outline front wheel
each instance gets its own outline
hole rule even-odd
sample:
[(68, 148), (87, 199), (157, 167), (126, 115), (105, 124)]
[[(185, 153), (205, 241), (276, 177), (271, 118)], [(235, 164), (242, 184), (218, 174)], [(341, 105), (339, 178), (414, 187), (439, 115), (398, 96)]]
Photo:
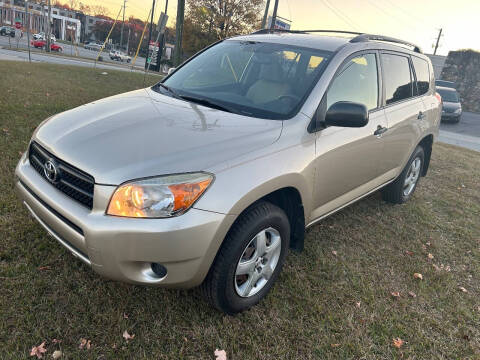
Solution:
[(409, 200), (413, 194), (416, 188), (422, 173), (423, 169), (425, 156), (423, 147), (417, 146), (402, 172), (397, 179), (382, 190), (382, 196), (385, 201), (397, 204), (402, 204)]
[(261, 201), (249, 208), (239, 218), (229, 231), (202, 286), (202, 291), (207, 301), (216, 308), (228, 314), (234, 314), (246, 310), (255, 305), (266, 296), (276, 280), (281, 270), (287, 254), (290, 234), (290, 228), (288, 219), (283, 210), (273, 204)]

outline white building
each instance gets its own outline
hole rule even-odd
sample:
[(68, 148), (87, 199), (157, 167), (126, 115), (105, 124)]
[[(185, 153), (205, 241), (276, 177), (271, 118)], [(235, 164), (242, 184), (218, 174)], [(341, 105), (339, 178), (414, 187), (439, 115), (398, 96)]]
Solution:
[[(68, 10), (61, 8), (51, 7), (52, 31), (58, 39), (79, 41), (80, 39), (82, 25), (80, 20), (76, 18), (78, 13), (74, 11)], [(14, 25), (18, 19), (25, 29), (27, 26), (25, 0), (0, 0), (0, 25)], [(28, 2), (27, 8), (30, 16), (30, 20), (28, 25), (29, 29), (32, 33), (42, 32), (46, 32), (48, 19), (48, 6), (42, 5), (32, 2)]]

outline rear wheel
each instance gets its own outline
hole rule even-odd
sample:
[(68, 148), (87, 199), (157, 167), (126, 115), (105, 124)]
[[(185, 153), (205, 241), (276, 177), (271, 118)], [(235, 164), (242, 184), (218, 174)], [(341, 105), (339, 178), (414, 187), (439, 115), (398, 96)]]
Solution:
[(425, 154), (423, 149), (421, 146), (417, 146), (402, 172), (397, 179), (382, 190), (382, 196), (385, 201), (398, 204), (404, 203), (410, 199), (414, 192), (421, 176), (424, 164)]
[(232, 227), (224, 241), (210, 270), (202, 286), (202, 291), (207, 301), (216, 308), (228, 314), (234, 314), (248, 309), (256, 304), (265, 297), (273, 285), (281, 270), (287, 253), (290, 234), (290, 228), (288, 219), (283, 210), (268, 202), (259, 202), (247, 210)]

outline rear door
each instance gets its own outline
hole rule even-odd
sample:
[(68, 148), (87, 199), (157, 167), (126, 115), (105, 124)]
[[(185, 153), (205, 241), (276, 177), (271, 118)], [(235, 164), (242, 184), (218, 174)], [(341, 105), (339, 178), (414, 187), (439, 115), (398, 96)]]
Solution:
[(380, 164), (380, 169), (382, 173), (388, 175), (392, 178), (396, 177), (410, 156), (421, 132), (420, 127), (425, 120), (426, 114), (426, 107), (421, 97), (416, 95), (415, 82), (414, 74), (411, 65), (410, 55), (394, 52), (382, 52), (380, 54), (384, 88), (384, 104), (388, 130), (383, 134), (384, 142), (384, 152)]
[(435, 95), (435, 82), (433, 68), (430, 62), (423, 58), (411, 55), (412, 63), (415, 74), (417, 87), (417, 95), (421, 97), (426, 109), (426, 115), (420, 125), (425, 130), (430, 127), (436, 129), (432, 132), (436, 132), (441, 114), (440, 113), (439, 99)]

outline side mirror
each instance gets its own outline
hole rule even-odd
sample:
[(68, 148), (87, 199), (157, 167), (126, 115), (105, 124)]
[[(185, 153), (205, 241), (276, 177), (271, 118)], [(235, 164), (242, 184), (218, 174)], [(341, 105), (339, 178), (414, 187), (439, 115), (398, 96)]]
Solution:
[(348, 127), (362, 127), (368, 124), (368, 111), (365, 105), (359, 103), (344, 101), (333, 103), (327, 111), (325, 117), (325, 125), (329, 126)]
[(170, 68), (169, 67), (167, 74), (168, 75), (169, 75), (175, 71), (177, 69), (174, 67)]

